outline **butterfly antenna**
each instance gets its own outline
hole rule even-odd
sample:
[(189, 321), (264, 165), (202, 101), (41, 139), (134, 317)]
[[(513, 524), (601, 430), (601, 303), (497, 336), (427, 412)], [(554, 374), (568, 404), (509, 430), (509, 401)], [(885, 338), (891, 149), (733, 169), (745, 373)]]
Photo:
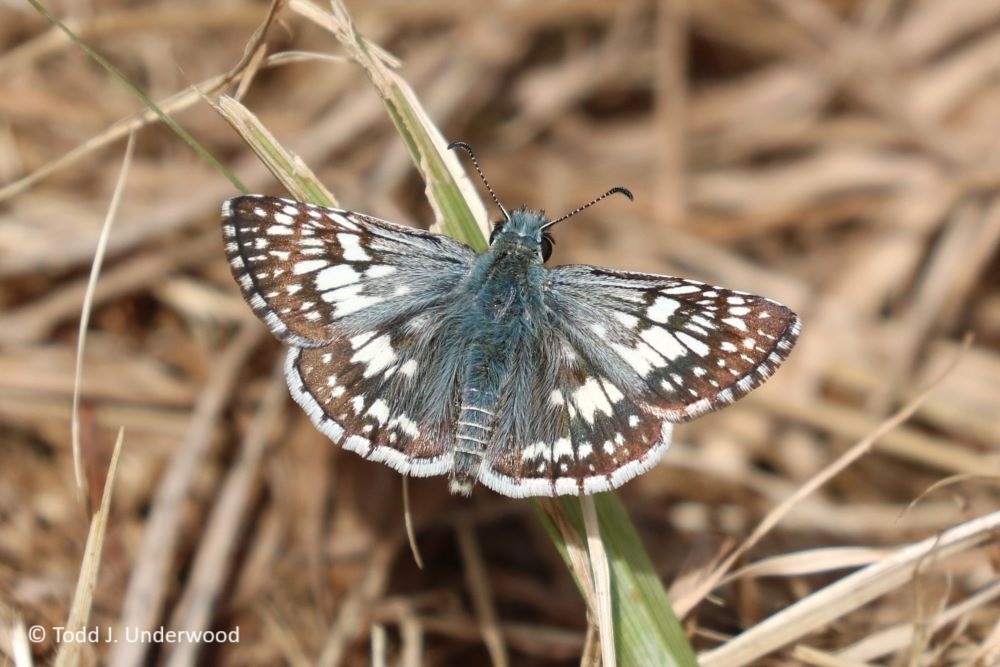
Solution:
[(509, 221), (510, 217), (507, 211), (500, 202), (490, 185), (485, 176), (472, 149), (467, 143), (460, 141), (454, 141), (447, 145), (448, 150), (453, 150), (457, 148), (464, 150), (468, 154), (473, 165), (490, 195), (497, 206), (503, 215), (505, 220)]
[(587, 209), (614, 194), (622, 194), (631, 201), (635, 201), (632, 193), (627, 189), (621, 186), (617, 186), (612, 188), (605, 193), (594, 199), (588, 203), (555, 220), (549, 222), (543, 225), (541, 229), (545, 229), (565, 220)]

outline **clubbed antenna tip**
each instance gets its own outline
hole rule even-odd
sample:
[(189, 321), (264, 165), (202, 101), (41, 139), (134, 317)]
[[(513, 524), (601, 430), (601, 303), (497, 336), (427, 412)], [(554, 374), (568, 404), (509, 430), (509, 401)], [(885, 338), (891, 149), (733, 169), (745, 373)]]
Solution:
[(634, 197), (630, 190), (621, 186), (617, 186), (612, 188), (603, 194), (586, 204), (555, 220), (549, 222), (542, 226), (543, 230), (565, 220), (581, 212), (614, 194), (621, 194), (628, 198), (630, 201), (634, 201)]

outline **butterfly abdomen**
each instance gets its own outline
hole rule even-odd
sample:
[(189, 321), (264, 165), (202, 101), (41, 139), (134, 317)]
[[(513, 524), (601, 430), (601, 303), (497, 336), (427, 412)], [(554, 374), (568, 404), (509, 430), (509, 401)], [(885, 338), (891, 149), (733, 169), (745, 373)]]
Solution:
[(453, 465), (449, 487), (450, 491), (455, 494), (470, 495), (479, 473), (479, 469), (492, 436), (497, 415), (491, 407), (483, 407), (487, 402), (495, 409), (495, 401), (484, 400), (487, 395), (469, 386), (463, 394), (456, 427)]
[(499, 399), (501, 388), (510, 375), (510, 356), (504, 353), (503, 336), (498, 336), (498, 327), (474, 337), (465, 354), (457, 420), (455, 424), (454, 460), (450, 483), (450, 492), (465, 495), (470, 493), (478, 477), (480, 466), (486, 454), (492, 439), (500, 412)]

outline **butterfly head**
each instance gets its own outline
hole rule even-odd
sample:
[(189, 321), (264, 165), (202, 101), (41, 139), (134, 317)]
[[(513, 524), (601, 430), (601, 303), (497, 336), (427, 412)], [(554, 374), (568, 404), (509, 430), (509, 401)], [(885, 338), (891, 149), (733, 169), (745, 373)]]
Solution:
[(523, 207), (510, 212), (507, 218), (494, 223), (490, 238), (490, 244), (492, 248), (502, 249), (506, 248), (512, 250), (516, 248), (537, 255), (543, 263), (547, 261), (551, 254), (554, 241), (549, 231), (544, 228), (549, 222), (544, 215), (544, 211), (536, 211)]
[(519, 250), (537, 254), (542, 262), (547, 261), (551, 254), (554, 241), (548, 229), (603, 200), (613, 194), (622, 194), (632, 201), (634, 195), (624, 187), (614, 187), (588, 203), (555, 220), (547, 220), (542, 210), (536, 211), (523, 207), (510, 213), (505, 209), (489, 184), (470, 146), (463, 142), (453, 142), (448, 145), (449, 149), (463, 149), (470, 157), (472, 163), (493, 200), (503, 215), (503, 219), (494, 225), (490, 238), (490, 246), (499, 250)]

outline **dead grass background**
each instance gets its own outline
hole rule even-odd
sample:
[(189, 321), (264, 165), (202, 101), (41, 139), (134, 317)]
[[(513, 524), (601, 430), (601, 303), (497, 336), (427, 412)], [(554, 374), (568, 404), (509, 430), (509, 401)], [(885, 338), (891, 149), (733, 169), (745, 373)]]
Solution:
[[(1000, 131), (1000, 3), (996, 0), (751, 0), (507, 3), (380, 1), (348, 4), (362, 30), (402, 60), (402, 70), (448, 137), (471, 142), (502, 201), (564, 212), (618, 183), (634, 190), (636, 204), (614, 199), (560, 228), (554, 260), (689, 276), (770, 296), (794, 307), (806, 322), (800, 343), (776, 378), (735, 406), (680, 428), (665, 462), (621, 492), (676, 602), (772, 508), (919, 391), (953, 359), (966, 331), (975, 341), (908, 422), (879, 438), (874, 450), (806, 499), (741, 560), (766, 568), (722, 585), (687, 614), (686, 626), (698, 650), (707, 650), (885, 553), (997, 510), (1000, 432)], [(97, 289), (83, 369), (81, 438), (93, 505), (97, 504), (119, 425), (125, 436), (90, 627), (135, 625), (241, 629), (238, 645), (86, 646), (83, 662), (187, 664), (369, 664), (373, 654), (397, 665), (475, 664), (576, 665), (586, 630), (585, 605), (526, 505), (480, 490), (472, 501), (450, 498), (441, 479), (410, 481), (411, 503), (426, 570), (418, 569), (405, 543), (398, 475), (331, 446), (288, 399), (275, 369), (281, 349), (250, 316), (228, 273), (221, 246), (217, 207), (234, 189), (160, 124), (141, 129)], [(90, 518), (75, 488), (69, 443), (77, 327), (87, 275), (125, 149), (120, 121), (142, 111), (127, 92), (23, 2), (0, 3), (0, 450), (0, 627), (0, 654), (13, 661), (17, 624), (64, 625), (80, 566)], [(284, 144), (298, 153), (347, 207), (426, 227), (431, 215), (406, 152), (359, 69), (323, 60), (263, 68), (253, 61), (243, 100)], [(766, 658), (767, 664), (994, 664), (1000, 657), (999, 554), (995, 539), (970, 548)], [(230, 70), (267, 11), (262, 3), (106, 2), (50, 4), (50, 8), (157, 101)], [(188, 95), (175, 117), (255, 191), (281, 192), (243, 143), (197, 95)], [(292, 50), (340, 53), (333, 39), (286, 8), (264, 38), (268, 53)], [(501, 629), (499, 644), (464, 573), (482, 570)], [(41, 663), (55, 655), (51, 638), (30, 647)]]

